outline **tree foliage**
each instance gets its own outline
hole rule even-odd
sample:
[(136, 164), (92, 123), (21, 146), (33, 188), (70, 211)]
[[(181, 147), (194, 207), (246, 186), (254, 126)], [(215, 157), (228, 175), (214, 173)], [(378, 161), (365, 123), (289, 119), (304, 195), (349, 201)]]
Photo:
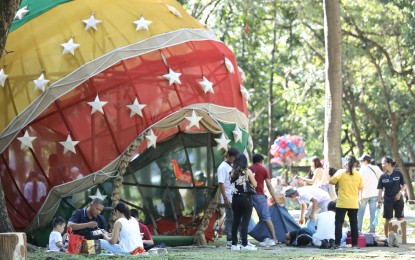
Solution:
[[(293, 133), (301, 135), (306, 143), (307, 156), (322, 156), (323, 152), (325, 76), (324, 71), (324, 53), (323, 0), (299, 1), (248, 1), (234, 0), (212, 1), (192, 0), (186, 2), (188, 9), (232, 49), (247, 76), (246, 86), (252, 94), (252, 99), (249, 103), (251, 128), (255, 151), (267, 154), (271, 144), (267, 140), (269, 129), (278, 130), (282, 133)], [(342, 38), (342, 78), (344, 93), (343, 97), (342, 134), (341, 146), (342, 155), (371, 153), (379, 163), (382, 156), (390, 155), (400, 164), (413, 160), (415, 156), (414, 150), (415, 84), (414, 62), (415, 40), (415, 6), (412, 1), (400, 0), (342, 0), (341, 4)], [(268, 108), (266, 104), (271, 77), (272, 79), (272, 107), (274, 112), (268, 127)], [(272, 37), (273, 23), (277, 23), (276, 42)], [(276, 54), (273, 61), (271, 54), (275, 42)], [(247, 25), (249, 29), (248, 34), (244, 30)], [(410, 177), (405, 173), (408, 182)]]

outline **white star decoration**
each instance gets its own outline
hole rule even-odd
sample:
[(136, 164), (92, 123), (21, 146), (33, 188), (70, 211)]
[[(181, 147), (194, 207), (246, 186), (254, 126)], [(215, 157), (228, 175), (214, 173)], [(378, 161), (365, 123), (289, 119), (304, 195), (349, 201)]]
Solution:
[(199, 116), (198, 117), (193, 109), (192, 114), (192, 116), (186, 117), (184, 118), (187, 119), (189, 122), (189, 126), (188, 124), (187, 129), (189, 129), (194, 126), (197, 126), (195, 127), (200, 128), (199, 124), (200, 120), (204, 117)]
[(174, 84), (172, 83), (181, 84), (181, 82), (179, 78), (182, 73), (178, 73), (174, 72), (170, 67), (169, 69), (169, 73), (162, 76), (165, 78), (168, 80), (169, 80), (169, 85), (170, 85)]
[(246, 81), (246, 77), (245, 72), (242, 70), (243, 69), (238, 66), (238, 69), (240, 73), (242, 81), (245, 82)]
[(91, 195), (89, 196), (92, 200), (96, 198), (98, 198), (102, 200), (103, 200), (108, 196), (106, 195), (101, 194), (100, 190), (98, 188), (97, 191), (95, 195)]
[(241, 142), (242, 140), (242, 132), (236, 124), (235, 126), (235, 130), (234, 128), (233, 134), (235, 142), (235, 143), (237, 142)]
[(39, 89), (43, 92), (44, 91), (45, 91), (46, 86), (49, 81), (44, 78), (44, 73), (42, 73), (38, 79), (32, 81), (35, 83), (35, 87), (34, 90)]
[(74, 56), (74, 52), (76, 48), (77, 49), (80, 45), (81, 44), (77, 44), (73, 42), (73, 38), (72, 38), (66, 43), (64, 43), (60, 45), (64, 48), (62, 54), (63, 55), (70, 53)]
[(137, 98), (135, 98), (134, 103), (130, 105), (127, 105), (127, 107), (131, 110), (130, 117), (132, 117), (136, 114), (142, 117), (143, 117), (142, 111), (141, 110), (147, 105), (141, 104), (139, 104)]
[(214, 93), (213, 88), (213, 83), (211, 82), (203, 76), (203, 81), (198, 82), (199, 84), (202, 88), (205, 94), (206, 93), (209, 91), (209, 92)]
[(230, 61), (226, 56), (224, 60), (225, 64), (225, 65), (227, 69), (230, 73), (234, 73), (235, 71), (234, 72), (234, 67), (231, 61)]
[(64, 155), (67, 151), (70, 151), (75, 154), (76, 154), (75, 145), (76, 145), (80, 142), (78, 141), (72, 141), (71, 136), (68, 134), (66, 141), (62, 142), (59, 142), (60, 144), (64, 146), (64, 153), (63, 151)]
[(7, 79), (8, 75), (5, 74), (3, 69), (1, 69), (0, 72), (0, 86), (4, 87), (6, 79)]
[(223, 148), (224, 149), (227, 151), (228, 149), (228, 145), (230, 141), (230, 140), (226, 138), (225, 134), (222, 133), (221, 137), (219, 138), (215, 138), (215, 142), (216, 140), (218, 147), (217, 145), (217, 150), (219, 150)]
[(28, 147), (32, 149), (33, 149), (32, 142), (38, 137), (33, 137), (29, 136), (29, 134), (27, 130), (26, 131), (23, 137), (16, 138), (21, 142), (21, 149), (26, 148), (24, 147)]
[(152, 145), (155, 149), (156, 148), (156, 144), (157, 136), (152, 132), (154, 131), (150, 130), (149, 134), (144, 137), (147, 139), (147, 148), (151, 147)]
[(98, 94), (93, 102), (87, 102), (89, 106), (90, 105), (92, 107), (91, 114), (93, 114), (97, 111), (102, 112), (100, 113), (104, 114), (103, 107), (105, 105), (109, 102), (105, 101), (100, 101)]
[(148, 32), (149, 28), (148, 27), (152, 22), (153, 21), (145, 20), (143, 16), (138, 20), (137, 20), (132, 23), (137, 25), (136, 30), (136, 31), (143, 30), (147, 30)]
[(85, 28), (85, 31), (90, 30), (88, 29), (93, 28), (96, 32), (97, 30), (97, 24), (101, 23), (103, 21), (95, 19), (93, 13), (90, 18), (86, 20), (81, 20), (86, 24)]
[(182, 16), (180, 12), (174, 7), (169, 5), (167, 5), (167, 7), (171, 13), (180, 18), (182, 18)]
[(21, 20), (29, 11), (27, 8), (27, 6), (24, 6), (24, 7), (18, 10), (14, 18), (15, 19)]
[(242, 85), (240, 87), (240, 91), (242, 95), (245, 99), (247, 101), (251, 100), (250, 99), (250, 95), (247, 89)]

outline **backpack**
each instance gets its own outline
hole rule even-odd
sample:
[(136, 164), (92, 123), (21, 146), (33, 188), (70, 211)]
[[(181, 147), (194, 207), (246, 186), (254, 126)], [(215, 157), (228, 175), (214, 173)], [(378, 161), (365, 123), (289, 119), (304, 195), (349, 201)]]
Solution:
[(365, 233), (363, 234), (366, 238), (366, 246), (368, 247), (377, 246), (377, 241), (376, 241), (374, 236), (372, 235), (374, 234), (369, 233)]

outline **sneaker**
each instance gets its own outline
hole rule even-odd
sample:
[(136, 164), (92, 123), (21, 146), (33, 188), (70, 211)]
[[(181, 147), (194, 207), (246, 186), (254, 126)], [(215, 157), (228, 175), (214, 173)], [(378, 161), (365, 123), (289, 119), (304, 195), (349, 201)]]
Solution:
[(254, 251), (252, 250), (256, 250), (258, 249), (254, 246), (250, 246), (248, 243), (247, 246), (244, 246), (240, 247), (240, 250), (249, 250)]
[(232, 241), (227, 241), (226, 249), (227, 247), (227, 249), (231, 249), (232, 245)]
[[(248, 241), (247, 245), (248, 245), (252, 247), (256, 247), (257, 246), (253, 244)], [(242, 241), (239, 241), (238, 245), (241, 247), (243, 246), (242, 243)]]
[(259, 245), (265, 247), (274, 246), (276, 245), (275, 241), (269, 238), (265, 238), (264, 241), (259, 243)]
[(329, 242), (329, 248), (333, 248), (335, 245), (335, 240), (334, 239), (330, 239)]
[(323, 239), (322, 241), (321, 239), (321, 244), (319, 248), (322, 249), (328, 249), (329, 247), (329, 241), (327, 239)]
[(241, 250), (241, 247), (238, 245), (231, 245), (231, 250)]
[(247, 245), (252, 247), (256, 247), (257, 246), (253, 244), (248, 241)]

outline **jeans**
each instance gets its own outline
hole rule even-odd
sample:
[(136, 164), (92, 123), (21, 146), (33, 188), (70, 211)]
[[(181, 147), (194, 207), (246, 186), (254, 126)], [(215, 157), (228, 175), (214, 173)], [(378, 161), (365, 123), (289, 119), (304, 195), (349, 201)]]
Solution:
[(342, 238), (342, 229), (346, 212), (347, 212), (349, 218), (351, 231), (352, 239), (352, 246), (357, 246), (358, 244), (358, 226), (357, 215), (358, 209), (336, 208), (335, 223), (335, 245), (339, 246)]
[(251, 218), (253, 206), (252, 199), (251, 195), (243, 196), (233, 195), (232, 208), (234, 217), (232, 227), (232, 245), (238, 245), (238, 240), (237, 233), (240, 226), (240, 234), (243, 246), (247, 246), (248, 240), (247, 241), (248, 230), (248, 226)]
[(373, 224), (375, 218), (375, 214), (377, 206), (377, 202), (378, 198), (377, 196), (373, 196), (375, 197), (364, 198), (362, 203), (359, 205), (358, 216), (358, 227), (359, 231), (362, 231), (362, 228), (365, 211), (368, 203), (369, 203), (370, 217), (370, 233), (375, 233), (375, 228), (376, 228)]
[(230, 209), (225, 206), (225, 218), (224, 222), (225, 228), (225, 232), (227, 239), (227, 241), (232, 241), (232, 229), (233, 219), (233, 215), (232, 204)]
[(129, 252), (127, 252), (118, 244), (112, 244), (107, 241), (108, 240), (100, 239), (101, 247), (101, 249), (110, 251), (115, 254), (123, 254), (128, 253), (129, 255)]

